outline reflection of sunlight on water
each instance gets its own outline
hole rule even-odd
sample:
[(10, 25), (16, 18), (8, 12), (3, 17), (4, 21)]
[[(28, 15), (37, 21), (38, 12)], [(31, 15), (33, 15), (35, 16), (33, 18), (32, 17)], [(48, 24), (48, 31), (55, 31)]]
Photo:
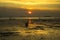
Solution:
[(20, 35), (24, 36), (31, 35), (41, 35), (39, 34), (47, 35), (48, 33), (48, 31), (42, 30), (18, 30), (19, 34)]
[(48, 31), (41, 30), (37, 30), (35, 33), (39, 35), (40, 34), (48, 34)]
[[(17, 39), (22, 40), (59, 40), (60, 38), (60, 29), (56, 30), (58, 29), (52, 28), (44, 28), (44, 30), (38, 29), (32, 29), (32, 30), (27, 28), (21, 27), (15, 26), (17, 27), (11, 27), (13, 28), (9, 27), (9, 29), (12, 29), (14, 33), (12, 33), (14, 34), (7, 37), (2, 36), (4, 37), (3, 38), (5, 38), (5, 40), (19, 40)], [(1, 37), (1, 38), (2, 38), (2, 37)]]

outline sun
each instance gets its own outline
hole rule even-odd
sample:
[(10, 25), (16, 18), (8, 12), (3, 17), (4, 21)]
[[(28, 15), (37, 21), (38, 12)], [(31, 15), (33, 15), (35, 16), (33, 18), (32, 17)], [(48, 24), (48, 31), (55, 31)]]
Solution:
[(30, 11), (28, 11), (28, 14), (32, 14), (32, 12)]

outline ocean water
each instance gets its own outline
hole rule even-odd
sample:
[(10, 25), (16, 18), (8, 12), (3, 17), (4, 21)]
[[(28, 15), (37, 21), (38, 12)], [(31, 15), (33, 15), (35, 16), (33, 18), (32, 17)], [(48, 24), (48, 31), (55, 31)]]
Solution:
[[(39, 27), (31, 28), (25, 27), (25, 23), (29, 20), (23, 19), (25, 20), (18, 20), (16, 19), (12, 20), (8, 20), (4, 19), (6, 20), (0, 20), (0, 40), (60, 40), (60, 26), (57, 25), (60, 25), (60, 22), (59, 22), (55, 20), (56, 21), (50, 21), (52, 20), (47, 21), (43, 20), (44, 21), (40, 20), (33, 20), (31, 21), (32, 25), (33, 25), (36, 26), (37, 24), (37, 26), (44, 25), (45, 25), (42, 30), (41, 27), (43, 26)], [(31, 26), (31, 25), (30, 24), (30, 26)], [(56, 25), (58, 26), (55, 26)], [(32, 27), (33, 27), (34, 26), (32, 26)], [(45, 26), (46, 26), (46, 27), (45, 28)]]

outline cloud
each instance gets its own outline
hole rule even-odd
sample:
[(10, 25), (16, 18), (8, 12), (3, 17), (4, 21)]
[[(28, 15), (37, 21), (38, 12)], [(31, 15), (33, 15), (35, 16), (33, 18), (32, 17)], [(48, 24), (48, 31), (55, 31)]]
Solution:
[(60, 0), (0, 0), (0, 6), (11, 7), (21, 8), (28, 9), (34, 9), (47, 10), (60, 10)]
[(27, 16), (52, 16), (56, 17), (56, 16), (60, 17), (60, 11), (58, 10), (32, 10), (32, 14), (30, 15), (28, 14), (28, 10), (19, 8), (10, 8), (4, 7), (0, 7), (0, 17), (14, 17)]

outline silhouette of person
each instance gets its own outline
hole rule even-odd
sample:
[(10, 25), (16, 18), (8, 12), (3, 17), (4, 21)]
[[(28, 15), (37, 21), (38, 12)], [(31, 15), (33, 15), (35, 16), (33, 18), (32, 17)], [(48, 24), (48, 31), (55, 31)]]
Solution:
[(26, 29), (28, 26), (28, 20), (25, 24)]

